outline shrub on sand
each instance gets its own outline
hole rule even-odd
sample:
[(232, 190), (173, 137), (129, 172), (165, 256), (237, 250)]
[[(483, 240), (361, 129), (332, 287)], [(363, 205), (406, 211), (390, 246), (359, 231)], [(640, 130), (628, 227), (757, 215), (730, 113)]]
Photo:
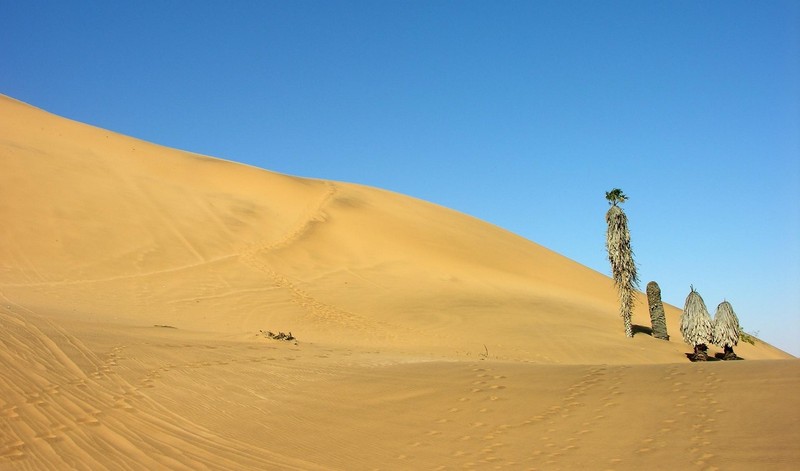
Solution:
[(740, 327), (739, 335), (740, 333), (740, 340), (743, 342), (748, 343), (752, 345), (756, 345), (755, 344), (758, 339), (757, 336), (760, 335), (758, 331), (754, 332), (754, 334), (750, 334), (746, 332), (742, 329)]

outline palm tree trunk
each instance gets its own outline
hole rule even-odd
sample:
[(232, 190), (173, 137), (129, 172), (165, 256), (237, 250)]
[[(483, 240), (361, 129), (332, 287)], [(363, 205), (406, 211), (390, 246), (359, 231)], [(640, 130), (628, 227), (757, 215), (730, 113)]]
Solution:
[(735, 353), (732, 346), (726, 345), (724, 347), (724, 354), (722, 359), (725, 360), (736, 360), (740, 358), (735, 354)]
[(632, 322), (630, 313), (624, 313), (623, 316), (624, 325), (625, 333), (626, 337), (632, 338), (633, 336)]
[(654, 337), (665, 340), (669, 340), (665, 318), (665, 313), (661, 296), (661, 291), (659, 285), (654, 281), (652, 281), (647, 284), (646, 290), (653, 334)]
[(694, 350), (692, 361), (708, 361), (707, 348), (707, 344), (698, 344), (700, 345), (695, 345)]

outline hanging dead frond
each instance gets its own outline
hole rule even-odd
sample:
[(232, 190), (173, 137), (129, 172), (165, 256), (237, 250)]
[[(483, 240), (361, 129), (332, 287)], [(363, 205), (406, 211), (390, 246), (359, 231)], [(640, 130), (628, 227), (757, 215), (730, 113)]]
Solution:
[(652, 281), (647, 284), (646, 289), (647, 296), (652, 328), (654, 337), (665, 340), (669, 340), (669, 336), (667, 330), (665, 315), (660, 288), (657, 282)]
[(691, 286), (691, 293), (686, 297), (685, 306), (681, 318), (680, 330), (684, 340), (688, 344), (694, 346), (707, 344), (711, 342), (713, 333), (713, 328), (712, 321), (702, 297)]
[(739, 340), (741, 330), (738, 319), (729, 302), (724, 301), (718, 305), (714, 318), (713, 335), (713, 343), (718, 346), (723, 347), (733, 347), (737, 345)]
[(631, 245), (627, 217), (622, 209), (616, 205), (612, 205), (606, 215), (607, 227), (606, 240), (606, 246), (611, 267), (612, 277), (617, 288), (620, 305), (620, 314), (623, 318), (625, 325), (626, 336), (633, 337), (631, 321), (635, 298), (635, 291), (639, 281), (633, 256), (633, 251)]

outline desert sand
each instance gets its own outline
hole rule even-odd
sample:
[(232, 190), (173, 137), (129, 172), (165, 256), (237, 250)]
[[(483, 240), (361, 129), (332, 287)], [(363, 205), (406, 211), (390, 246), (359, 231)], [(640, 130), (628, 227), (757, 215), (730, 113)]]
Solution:
[[(59, 117), (0, 95), (0, 469), (164, 469), (411, 470), (464, 469), (733, 470), (798, 469), (800, 459), (800, 361), (763, 342), (735, 348), (744, 361), (689, 363), (678, 329), (680, 309), (666, 305), (670, 342), (641, 333), (626, 339), (611, 279), (519, 236), (466, 215), (407, 196), (355, 184), (295, 177), (160, 146)], [(633, 323), (650, 326), (646, 300), (640, 296)], [(292, 341), (269, 339), (265, 331), (292, 333)]]

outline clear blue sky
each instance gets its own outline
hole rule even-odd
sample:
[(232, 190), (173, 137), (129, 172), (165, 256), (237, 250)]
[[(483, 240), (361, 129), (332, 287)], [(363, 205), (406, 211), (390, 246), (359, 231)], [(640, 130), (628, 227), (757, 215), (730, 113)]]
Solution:
[(692, 283), (712, 311), (724, 298), (731, 302), (745, 329), (796, 355), (800, 355), (800, 2), (794, 1), (331, 1), (171, 1), (127, 2), (0, 0), (0, 92), (60, 115), (158, 143), (294, 175), (361, 183), (392, 190), (451, 207), (510, 230), (608, 275), (604, 244), (605, 191), (619, 186), (631, 197), (626, 205), (642, 282), (659, 281), (666, 301), (681, 308)]

